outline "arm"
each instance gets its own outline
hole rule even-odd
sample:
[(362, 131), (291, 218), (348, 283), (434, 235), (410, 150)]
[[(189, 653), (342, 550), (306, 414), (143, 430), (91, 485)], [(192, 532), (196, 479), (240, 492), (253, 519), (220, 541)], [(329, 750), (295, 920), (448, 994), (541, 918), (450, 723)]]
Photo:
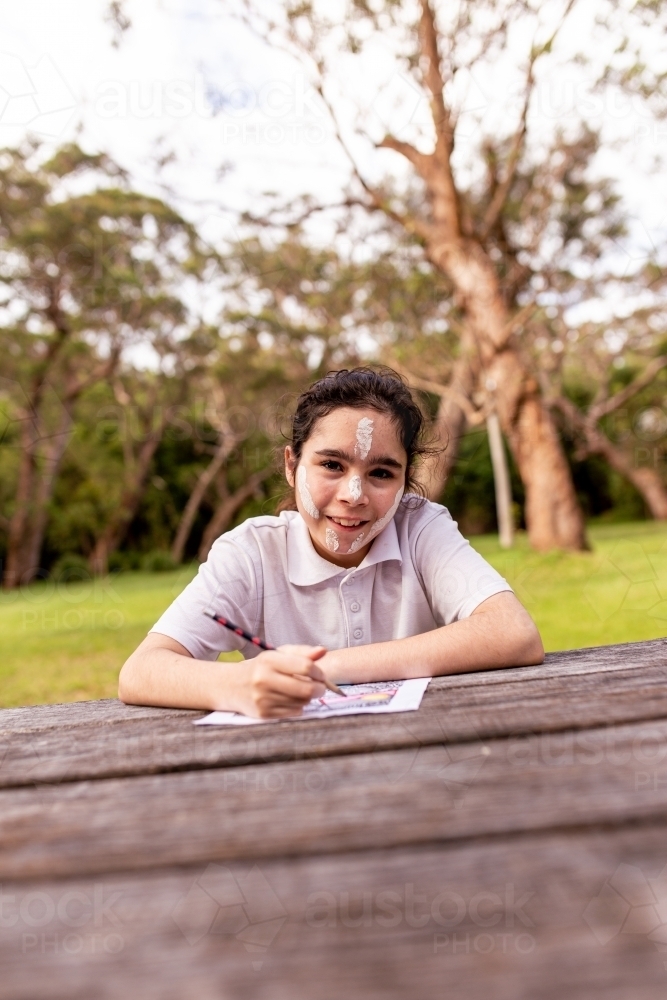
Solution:
[(469, 617), (440, 628), (408, 638), (333, 651), (326, 654), (320, 662), (327, 676), (338, 682), (361, 682), (452, 674), (501, 667), (543, 663), (544, 651), (539, 633), (531, 617), (512, 593), (503, 592), (491, 596), (481, 603)]
[(126, 703), (169, 707), (233, 711), (260, 718), (277, 718), (300, 714), (303, 706), (314, 697), (321, 697), (326, 690), (320, 682), (322, 674), (315, 661), (325, 654), (324, 647), (282, 646), (279, 650), (262, 652), (255, 658), (240, 662), (213, 662), (194, 659), (184, 646), (170, 637), (157, 633), (150, 633), (123, 665), (119, 680), (119, 699)]

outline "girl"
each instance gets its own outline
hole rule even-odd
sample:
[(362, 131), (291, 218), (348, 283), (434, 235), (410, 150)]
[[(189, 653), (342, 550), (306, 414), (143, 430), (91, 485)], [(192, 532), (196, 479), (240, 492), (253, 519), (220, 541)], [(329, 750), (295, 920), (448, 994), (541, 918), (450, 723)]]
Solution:
[[(278, 516), (253, 517), (218, 539), (196, 577), (170, 606), (122, 668), (118, 696), (128, 703), (233, 711), (267, 719), (297, 715), (311, 698), (324, 695), (323, 675), (338, 683), (408, 678), (543, 662), (544, 652), (537, 628), (506, 582), (463, 538), (445, 507), (420, 498), (414, 478), (415, 460), (427, 451), (423, 444), (424, 419), (407, 386), (393, 371), (359, 368), (335, 372), (314, 383), (298, 400), (290, 443), (285, 449), (285, 475), (294, 492)], [(205, 611), (222, 615), (279, 649), (263, 652), (206, 617)], [(221, 650), (242, 649), (245, 662), (215, 662)]]

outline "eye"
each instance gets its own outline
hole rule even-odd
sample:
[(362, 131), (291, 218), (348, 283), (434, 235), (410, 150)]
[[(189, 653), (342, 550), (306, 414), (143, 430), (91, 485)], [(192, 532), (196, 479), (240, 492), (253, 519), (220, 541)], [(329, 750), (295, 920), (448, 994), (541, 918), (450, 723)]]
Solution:
[(342, 466), (338, 461), (334, 460), (327, 460), (321, 463), (321, 465), (324, 468), (330, 471), (342, 471)]
[(395, 478), (393, 473), (389, 470), (384, 468), (379, 468), (371, 471), (370, 476), (377, 478), (384, 479), (391, 479)]

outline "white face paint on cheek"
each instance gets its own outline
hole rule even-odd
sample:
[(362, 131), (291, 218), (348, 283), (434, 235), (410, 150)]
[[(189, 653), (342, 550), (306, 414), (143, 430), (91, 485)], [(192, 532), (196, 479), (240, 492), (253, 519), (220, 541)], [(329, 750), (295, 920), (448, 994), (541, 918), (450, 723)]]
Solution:
[(331, 528), (327, 528), (325, 535), (325, 543), (328, 549), (334, 552), (338, 550), (339, 546), (339, 540), (337, 535), (335, 531)]
[(350, 495), (355, 502), (359, 501), (362, 495), (361, 478), (357, 475), (355, 475), (350, 478), (348, 486)]
[(297, 470), (297, 485), (302, 503), (305, 510), (309, 515), (315, 519), (319, 519), (320, 513), (314, 502), (306, 480), (306, 471), (304, 466), (300, 465)]
[(365, 544), (371, 541), (375, 536), (381, 532), (395, 515), (404, 492), (403, 485), (398, 491), (390, 508), (383, 517), (378, 520), (371, 528), (365, 538), (363, 532), (353, 541), (348, 551), (351, 554), (357, 551)]
[(354, 450), (362, 460), (366, 458), (369, 453), (372, 446), (372, 441), (374, 422), (372, 419), (365, 417), (358, 421), (356, 436), (356, 442)]

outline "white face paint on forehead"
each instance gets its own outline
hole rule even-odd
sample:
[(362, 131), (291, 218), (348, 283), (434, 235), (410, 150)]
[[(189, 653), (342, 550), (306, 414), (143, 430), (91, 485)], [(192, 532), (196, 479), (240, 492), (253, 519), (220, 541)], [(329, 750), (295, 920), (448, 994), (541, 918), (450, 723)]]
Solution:
[(369, 453), (372, 446), (372, 441), (374, 421), (368, 417), (364, 417), (359, 420), (356, 433), (356, 442), (354, 450), (362, 460), (366, 458)]
[(297, 485), (302, 503), (305, 510), (309, 515), (315, 519), (319, 519), (320, 513), (314, 502), (307, 483), (306, 476), (306, 470), (303, 465), (299, 465), (297, 472)]
[(361, 499), (362, 493), (361, 478), (357, 475), (355, 475), (350, 478), (348, 485), (349, 494), (356, 503)]

